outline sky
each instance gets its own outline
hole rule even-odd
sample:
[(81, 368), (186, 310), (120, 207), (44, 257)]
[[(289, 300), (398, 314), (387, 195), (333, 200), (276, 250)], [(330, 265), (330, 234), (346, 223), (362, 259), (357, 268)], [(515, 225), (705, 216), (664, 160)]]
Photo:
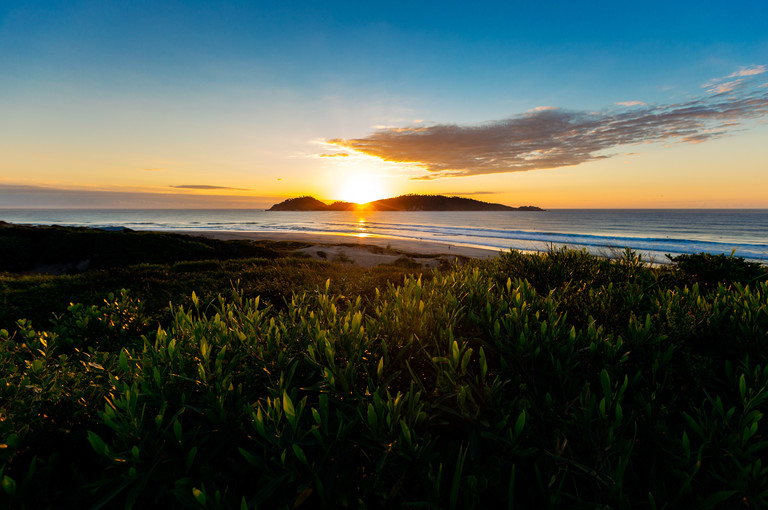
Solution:
[(409, 193), (456, 195), (515, 206), (530, 205), (551, 208), (768, 208), (768, 4), (765, 0), (676, 2), (530, 1), (477, 2), (125, 1), (1, 1), (0, 6), (0, 208), (94, 207), (136, 208), (264, 208), (290, 197), (310, 195), (322, 200), (361, 202)]

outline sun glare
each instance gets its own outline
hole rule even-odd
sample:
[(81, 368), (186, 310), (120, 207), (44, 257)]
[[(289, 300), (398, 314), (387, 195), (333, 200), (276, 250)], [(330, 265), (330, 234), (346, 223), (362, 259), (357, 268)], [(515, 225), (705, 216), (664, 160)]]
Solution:
[(379, 179), (365, 174), (359, 173), (346, 178), (341, 184), (339, 190), (339, 200), (361, 204), (384, 198), (388, 198), (387, 191)]
[(369, 237), (370, 233), (368, 232), (366, 222), (364, 218), (360, 218), (358, 221), (358, 232), (355, 236), (362, 238)]

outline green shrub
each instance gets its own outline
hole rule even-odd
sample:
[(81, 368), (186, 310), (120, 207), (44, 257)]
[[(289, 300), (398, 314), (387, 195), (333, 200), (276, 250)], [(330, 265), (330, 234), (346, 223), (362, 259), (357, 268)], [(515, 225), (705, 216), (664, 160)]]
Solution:
[(728, 256), (721, 254), (700, 253), (687, 255), (667, 256), (683, 274), (692, 280), (710, 286), (719, 283), (732, 283), (736, 282), (745, 284), (768, 279), (768, 272), (764, 266), (756, 262), (750, 262), (741, 257), (737, 257), (732, 254)]
[[(16, 333), (0, 332), (0, 478), (8, 507), (92, 506), (117, 507), (418, 507), (439, 508), (556, 507), (666, 508), (767, 507), (764, 418), (768, 408), (768, 283), (757, 280), (749, 285), (676, 286), (675, 269), (651, 267), (630, 252), (615, 262), (562, 251), (541, 255), (508, 254), (421, 277), (404, 277), (394, 267), (362, 272), (364, 282), (351, 276), (355, 268), (299, 260), (243, 263), (239, 287), (231, 288), (213, 271), (208, 288), (169, 308), (160, 325), (147, 318), (132, 293), (115, 294), (98, 306), (75, 305), (55, 319), (51, 331), (38, 331), (22, 320)], [(302, 279), (305, 283), (282, 302), (255, 297), (259, 289), (278, 289)], [(334, 272), (335, 280), (318, 281), (323, 271)]]

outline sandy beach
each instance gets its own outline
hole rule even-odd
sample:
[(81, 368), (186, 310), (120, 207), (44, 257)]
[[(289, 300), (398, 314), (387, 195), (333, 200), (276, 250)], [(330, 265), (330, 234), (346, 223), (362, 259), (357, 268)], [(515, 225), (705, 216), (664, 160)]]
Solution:
[(363, 267), (370, 267), (382, 264), (390, 264), (404, 257), (427, 268), (436, 267), (463, 258), (473, 258), (484, 259), (493, 257), (499, 254), (499, 250), (495, 249), (463, 246), (425, 241), (390, 237), (313, 233), (287, 233), (235, 231), (189, 231), (178, 232), (187, 235), (208, 237), (223, 240), (235, 240), (240, 239), (251, 240), (298, 241), (312, 244), (308, 247), (297, 249), (296, 253), (316, 259), (354, 264)]

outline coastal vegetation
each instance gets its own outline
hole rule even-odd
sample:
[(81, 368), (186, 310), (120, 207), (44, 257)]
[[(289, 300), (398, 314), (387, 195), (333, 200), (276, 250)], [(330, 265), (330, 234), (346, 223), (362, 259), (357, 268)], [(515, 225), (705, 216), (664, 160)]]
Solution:
[[(566, 248), (539, 254), (501, 253), (498, 257), (420, 274), (402, 264), (368, 269), (291, 257), (289, 246), (274, 244), (274, 257), (155, 260), (56, 275), (4, 271), (0, 284), (5, 311), (0, 323), (0, 500), (9, 508), (85, 507), (310, 508), (320, 507), (545, 508), (765, 508), (768, 504), (765, 415), (768, 410), (768, 276), (765, 267), (737, 258), (702, 254), (676, 257), (669, 266), (651, 266), (629, 249), (613, 261)], [(165, 236), (160, 243), (194, 242)]]
[(361, 209), (371, 211), (543, 211), (539, 207), (533, 206), (512, 207), (495, 203), (490, 203), (467, 198), (454, 196), (408, 194), (392, 198), (383, 199), (361, 204), (337, 201), (329, 204), (320, 201), (310, 196), (306, 196), (288, 199), (271, 207), (269, 211), (353, 211)]
[(264, 258), (275, 259), (285, 254), (285, 248), (295, 248), (290, 244), (277, 244), (268, 242), (224, 241), (205, 237), (156, 232), (141, 232), (123, 228), (118, 230), (106, 230), (73, 227), (12, 225), (0, 221), (0, 271), (21, 273), (26, 272), (55, 274), (83, 272), (88, 269), (107, 269), (142, 263), (166, 263), (212, 259)]

